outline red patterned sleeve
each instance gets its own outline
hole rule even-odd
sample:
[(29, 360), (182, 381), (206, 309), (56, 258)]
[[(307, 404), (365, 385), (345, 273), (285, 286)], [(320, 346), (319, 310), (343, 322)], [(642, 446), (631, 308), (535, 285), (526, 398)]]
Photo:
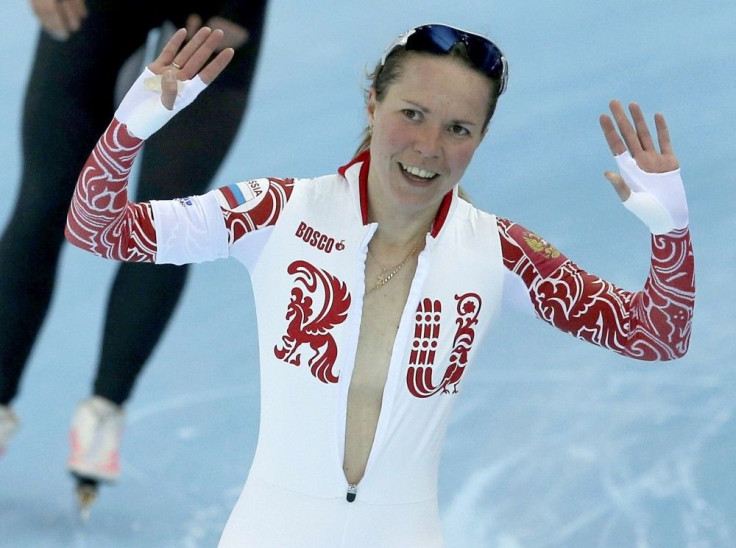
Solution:
[(94, 254), (114, 260), (136, 262), (154, 262), (156, 251), (156, 238), (151, 209), (148, 203), (133, 204), (127, 200), (127, 183), (136, 156), (143, 144), (142, 140), (131, 135), (120, 121), (114, 119), (93, 150), (80, 174), (67, 218), (65, 237), (73, 244)]
[(246, 181), (224, 187), (218, 188), (215, 192), (223, 215), (228, 236), (228, 242), (231, 246), (247, 234), (267, 226), (275, 224), (292, 193), (294, 185), (294, 179), (283, 179), (271, 177), (271, 178)]
[[(200, 257), (188, 254), (188, 250), (202, 248), (200, 239), (209, 237), (201, 227), (208, 225), (201, 208), (186, 209), (183, 205), (192, 205), (193, 199), (159, 201), (156, 211), (158, 226), (154, 225), (154, 209), (150, 203), (132, 203), (128, 200), (127, 189), (131, 169), (144, 141), (129, 133), (126, 126), (114, 119), (93, 150), (80, 174), (68, 214), (65, 235), (72, 244), (94, 254), (113, 260), (136, 262), (156, 262), (157, 257), (164, 262), (196, 262)], [(294, 180), (270, 178), (243, 182), (213, 191), (224, 219), (230, 247), (249, 232), (274, 224), (292, 192)], [(168, 248), (157, 246), (157, 227), (163, 242), (167, 242)], [(184, 259), (171, 261), (171, 254)], [(172, 252), (171, 245), (179, 246)], [(170, 236), (179, 234), (179, 240)]]
[(693, 254), (688, 230), (684, 229), (661, 235), (652, 235), (652, 250), (650, 271), (643, 290), (631, 293), (584, 271), (548, 243), (523, 227), (505, 219), (498, 219), (504, 265), (523, 280), (537, 315), (546, 322), (576, 337), (636, 359), (647, 360), (671, 360), (682, 356), (687, 352), (691, 330), (695, 291)]

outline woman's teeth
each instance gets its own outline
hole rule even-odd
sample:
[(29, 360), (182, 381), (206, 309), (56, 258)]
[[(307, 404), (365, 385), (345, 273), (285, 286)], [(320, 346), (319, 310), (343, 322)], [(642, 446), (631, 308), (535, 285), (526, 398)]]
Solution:
[(413, 166), (406, 166), (402, 164), (402, 169), (411, 175), (424, 179), (430, 179), (436, 176), (437, 173)]

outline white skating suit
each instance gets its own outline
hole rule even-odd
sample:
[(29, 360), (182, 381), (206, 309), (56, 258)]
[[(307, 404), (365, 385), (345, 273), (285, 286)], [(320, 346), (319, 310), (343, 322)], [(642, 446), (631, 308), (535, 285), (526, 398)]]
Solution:
[(348, 391), (358, 339), (365, 283), (364, 268), (368, 244), (377, 226), (367, 221), (366, 189), (369, 153), (364, 153), (334, 175), (305, 180), (258, 179), (215, 190), (203, 196), (141, 204), (127, 203), (125, 181), (140, 143), (116, 120), (97, 146), (80, 178), (66, 231), (70, 242), (110, 258), (188, 264), (230, 256), (240, 260), (250, 271), (258, 316), (262, 408), (258, 444), (247, 482), (222, 535), (221, 546), (325, 548), (423, 548), (443, 546), (437, 499), (438, 462), (450, 412), (462, 386), (463, 375), (504, 301), (522, 301), (542, 319), (582, 339), (640, 359), (672, 359), (687, 351), (693, 302), (693, 265), (687, 229), (652, 237), (652, 268), (645, 289), (637, 293), (626, 292), (581, 270), (545, 241), (518, 225), (478, 210), (452, 192), (445, 197), (421, 255), (396, 337), (375, 438), (363, 479), (356, 487), (349, 486), (342, 469)]

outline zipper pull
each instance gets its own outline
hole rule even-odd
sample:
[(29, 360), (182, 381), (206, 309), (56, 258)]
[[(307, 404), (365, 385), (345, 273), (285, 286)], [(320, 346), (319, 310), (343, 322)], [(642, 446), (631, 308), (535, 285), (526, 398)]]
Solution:
[(350, 484), (349, 483), (347, 492), (346, 497), (347, 502), (351, 503), (355, 500), (357, 493), (357, 484)]

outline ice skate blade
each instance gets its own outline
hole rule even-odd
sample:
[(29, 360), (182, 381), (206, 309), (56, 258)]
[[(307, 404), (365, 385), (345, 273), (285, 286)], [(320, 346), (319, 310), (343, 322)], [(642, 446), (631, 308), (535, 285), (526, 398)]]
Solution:
[(96, 484), (88, 483), (84, 482), (77, 485), (76, 492), (79, 514), (81, 521), (86, 523), (90, 516), (93, 504), (97, 498), (98, 494), (98, 489)]

